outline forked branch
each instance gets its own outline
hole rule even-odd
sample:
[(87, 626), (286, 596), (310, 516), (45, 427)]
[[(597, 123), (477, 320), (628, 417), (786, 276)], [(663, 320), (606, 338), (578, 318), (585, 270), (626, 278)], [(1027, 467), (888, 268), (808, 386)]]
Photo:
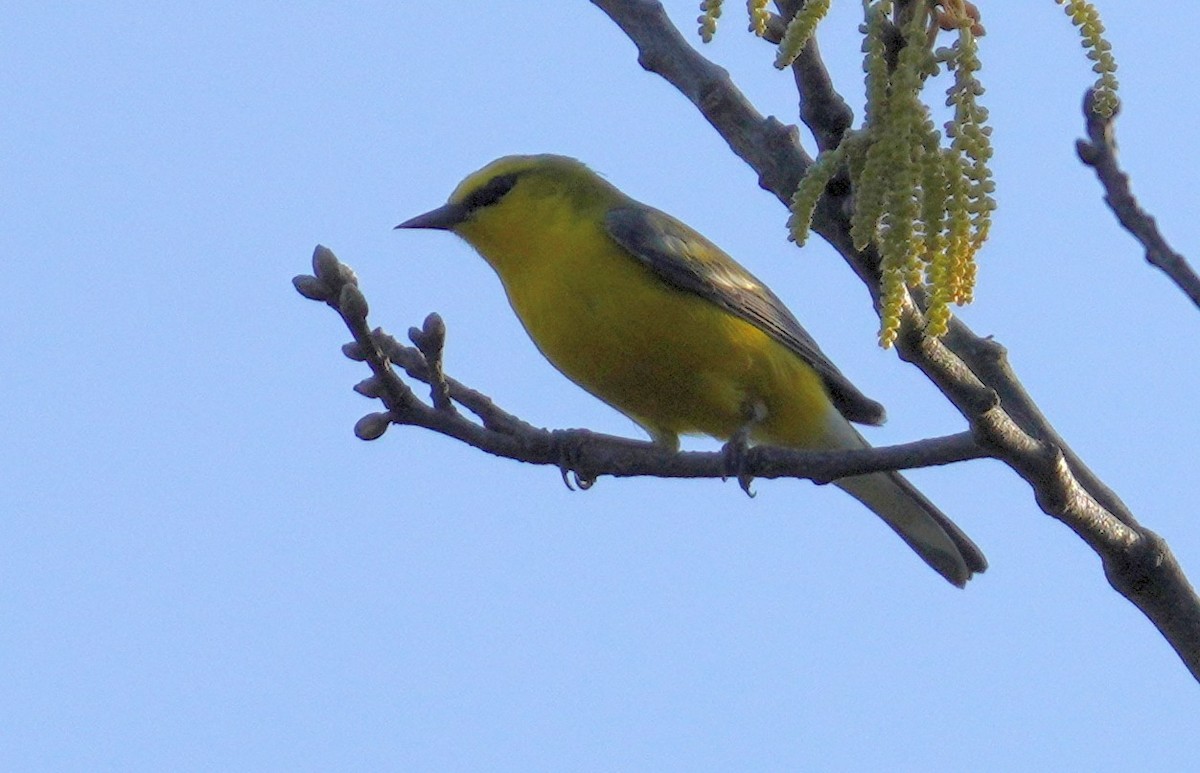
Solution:
[[(442, 368), (443, 321), (435, 314), (428, 315), (422, 327), (410, 329), (409, 336), (416, 346), (404, 345), (378, 328), (371, 330), (367, 324), (368, 306), (353, 271), (325, 247), (317, 246), (313, 258), (314, 275), (300, 275), (293, 280), (296, 289), (307, 298), (322, 301), (338, 312), (355, 339), (342, 350), (349, 358), (367, 363), (373, 374), (354, 388), (362, 395), (381, 400), (386, 410), (364, 416), (355, 426), (356, 435), (365, 440), (379, 439), (391, 424), (422, 427), (456, 439), (494, 455), (532, 464), (553, 465), (584, 489), (601, 476), (650, 476), (663, 478), (794, 477), (825, 483), (844, 477), (871, 472), (948, 464), (988, 456), (969, 432), (881, 448), (832, 452), (807, 452), (757, 445), (738, 455), (738, 469), (730, 469), (730, 455), (720, 452), (672, 452), (650, 443), (577, 429), (549, 430), (538, 428), (499, 408), (489, 397), (445, 375)], [(397, 365), (408, 377), (430, 387), (430, 401), (423, 401), (392, 367)], [(458, 404), (474, 415), (474, 419), (456, 409)]]
[[(901, 357), (918, 367), (965, 416), (977, 441), (1029, 483), (1042, 510), (1070, 527), (1100, 556), (1109, 584), (1143, 611), (1180, 656), (1195, 678), (1200, 679), (1200, 601), (1163, 539), (1139, 524), (1123, 503), (1065, 443), (1028, 394), (1007, 361), (1004, 348), (992, 339), (979, 337), (957, 318), (951, 321), (950, 332), (940, 341), (923, 335), (921, 298), (907, 299), (897, 348)], [(640, 65), (661, 76), (691, 101), (738, 155), (758, 173), (759, 183), (786, 206), (813, 159), (800, 145), (798, 131), (757, 112), (724, 71), (698, 53), (672, 24), (658, 0), (590, 0), (623, 30), (638, 48)], [(793, 64), (802, 105), (800, 113), (822, 146), (846, 127), (846, 115), (814, 45)], [(878, 256), (871, 250), (857, 251), (850, 236), (846, 186), (830, 186), (813, 216), (813, 228), (835, 248), (866, 285), (878, 310)], [(781, 15), (788, 20), (802, 4), (800, 0), (778, 0)]]

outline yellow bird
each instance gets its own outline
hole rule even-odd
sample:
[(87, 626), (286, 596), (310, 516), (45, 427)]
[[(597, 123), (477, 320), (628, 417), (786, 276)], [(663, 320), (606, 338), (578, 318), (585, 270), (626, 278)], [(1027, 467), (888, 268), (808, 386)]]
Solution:
[[(879, 424), (885, 420), (883, 406), (865, 396), (835, 367), (772, 291), (701, 234), (665, 213), (633, 200), (575, 159), (554, 155), (505, 156), (469, 176), (455, 189), (446, 204), (396, 227), (450, 230), (472, 245), (498, 274), (511, 305), (538, 349), (567, 377), (644, 428), (657, 443), (676, 450), (680, 434), (701, 434), (724, 440), (739, 436), (755, 442), (805, 449), (856, 449), (868, 445), (850, 423)], [(988, 564), (980, 551), (963, 532), (898, 473), (872, 473), (840, 480), (835, 483), (882, 518), (935, 570), (959, 587)]]

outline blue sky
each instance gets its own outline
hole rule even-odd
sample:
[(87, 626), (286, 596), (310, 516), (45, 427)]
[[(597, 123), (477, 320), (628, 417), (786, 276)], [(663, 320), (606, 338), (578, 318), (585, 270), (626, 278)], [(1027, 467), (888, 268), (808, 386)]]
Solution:
[[(839, 491), (796, 481), (760, 482), (751, 501), (733, 483), (603, 479), (590, 492), (567, 492), (555, 471), (498, 460), (426, 432), (396, 427), (374, 444), (354, 439), (352, 423), (375, 406), (349, 389), (366, 371), (338, 353), (348, 336), (335, 315), (291, 290), (319, 242), (357, 269), (376, 323), (398, 334), (436, 309), (448, 323), (447, 370), (535, 424), (638, 435), (637, 428), (557, 375), (525, 338), (486, 265), (446, 233), (392, 232), (394, 223), (440, 204), (460, 178), (495, 157), (516, 152), (562, 152), (583, 159), (629, 193), (692, 223), (772, 285), (849, 377), (889, 407), (890, 423), (868, 436), (883, 444), (962, 430), (962, 420), (915, 370), (877, 348), (867, 296), (838, 258), (818, 243), (799, 252), (784, 240), (784, 212), (678, 93), (636, 65), (633, 45), (587, 1), (547, 3), (178, 4), (26, 5), (7, 9), (0, 58), (0, 219), (7, 241), (0, 391), (4, 539), (0, 540), (0, 766), (7, 770), (858, 770), (1179, 769), (1195, 759), (1197, 686), (1147, 620), (1106, 586), (1096, 556), (1034, 506), (1027, 485), (994, 461), (913, 473), (912, 478), (984, 548), (992, 568), (960, 592), (929, 571), (876, 519)], [(1046, 1), (986, 4), (985, 80), (995, 133), (999, 213), (981, 262), (978, 301), (961, 316), (1008, 346), (1017, 371), (1064, 436), (1200, 579), (1200, 542), (1191, 483), (1197, 449), (1200, 318), (1108, 215), (1093, 176), (1073, 157), (1088, 66), (1060, 7)], [(1196, 255), (1193, 41), (1200, 8), (1181, 2), (1159, 17), (1134, 4), (1099, 0), (1121, 68), (1124, 108), (1117, 130), (1136, 191), (1179, 250)], [(732, 3), (708, 54), (730, 71), (761, 111), (795, 122), (795, 95)], [(855, 2), (839, 2), (820, 36), (836, 80), (857, 110), (861, 103)], [(666, 4), (688, 32), (697, 9), (691, 1)]]

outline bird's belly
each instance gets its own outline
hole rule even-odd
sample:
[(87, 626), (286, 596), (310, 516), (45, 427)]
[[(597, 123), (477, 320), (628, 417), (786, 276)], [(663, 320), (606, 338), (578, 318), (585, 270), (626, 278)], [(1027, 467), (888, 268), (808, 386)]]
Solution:
[(538, 348), (566, 376), (597, 397), (629, 416), (658, 438), (691, 433), (727, 439), (757, 415), (760, 420), (753, 433), (758, 439), (800, 446), (821, 445), (831, 406), (818, 375), (796, 355), (754, 326), (698, 296), (670, 288), (647, 272), (630, 278), (621, 272), (608, 272), (585, 283), (561, 273), (543, 282), (520, 282), (521, 292), (509, 291), (509, 300)]

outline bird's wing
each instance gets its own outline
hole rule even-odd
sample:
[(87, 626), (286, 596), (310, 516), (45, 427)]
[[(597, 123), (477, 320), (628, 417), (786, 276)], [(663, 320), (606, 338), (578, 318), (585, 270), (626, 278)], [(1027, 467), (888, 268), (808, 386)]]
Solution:
[(760, 329), (792, 351), (816, 370), (824, 382), (834, 404), (847, 419), (864, 424), (881, 424), (886, 417), (883, 406), (861, 393), (832, 363), (776, 295), (760, 281), (703, 236), (671, 216), (647, 206), (635, 203), (612, 208), (606, 215), (606, 229), (617, 243), (669, 285), (679, 290), (696, 294)]

